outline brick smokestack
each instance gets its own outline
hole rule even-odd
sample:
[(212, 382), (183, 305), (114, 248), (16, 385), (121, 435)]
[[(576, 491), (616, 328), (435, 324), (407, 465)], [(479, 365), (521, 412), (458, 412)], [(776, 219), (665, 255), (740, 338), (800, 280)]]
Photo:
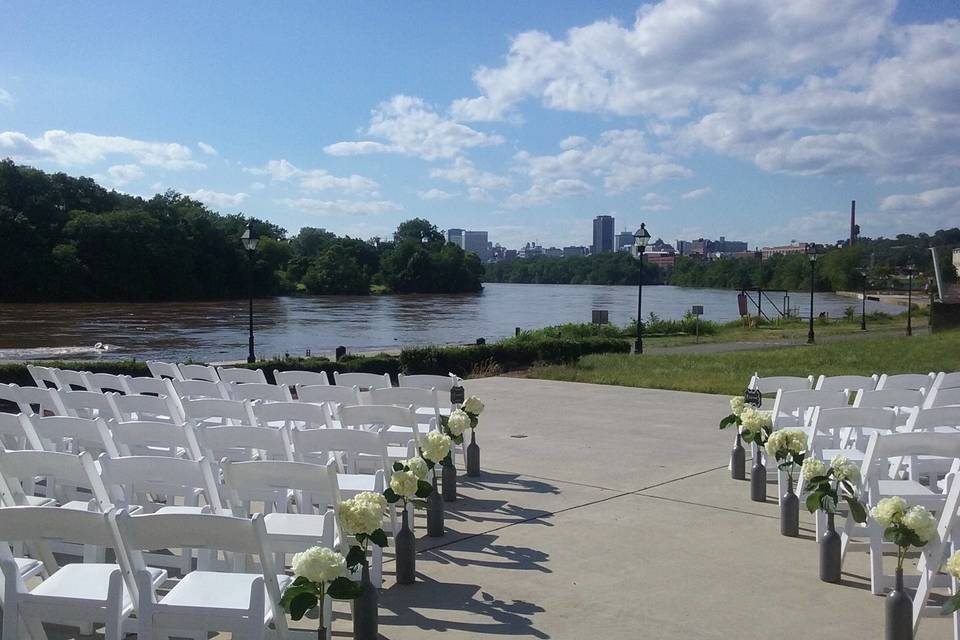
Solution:
[(856, 243), (858, 234), (858, 228), (856, 224), (856, 200), (851, 200), (850, 226), (849, 245), (852, 246)]

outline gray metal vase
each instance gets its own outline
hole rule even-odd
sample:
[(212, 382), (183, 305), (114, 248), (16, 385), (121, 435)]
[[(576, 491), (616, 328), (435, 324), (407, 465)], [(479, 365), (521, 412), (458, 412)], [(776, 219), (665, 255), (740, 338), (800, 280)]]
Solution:
[(396, 563), (396, 579), (398, 584), (411, 584), (415, 583), (416, 567), (416, 538), (408, 523), (408, 510), (405, 506), (402, 513), (401, 527), (396, 536), (395, 541)]
[(466, 473), (468, 477), (480, 477), (480, 448), (476, 441), (475, 434), (475, 430), (471, 428), (471, 441), (466, 450)]
[(827, 529), (821, 538), (819, 547), (820, 557), (819, 571), (821, 581), (832, 583), (839, 583), (841, 579), (841, 535), (835, 530), (835, 514), (827, 513)]
[(731, 453), (731, 478), (737, 480), (745, 480), (745, 450), (742, 444), (741, 436), (738, 430), (736, 437), (735, 445)]
[(378, 640), (378, 605), (379, 597), (377, 589), (370, 580), (368, 564), (364, 564), (362, 569), (361, 584), (363, 590), (360, 596), (354, 600), (353, 615), (353, 632), (354, 640)]
[(780, 529), (781, 535), (792, 537), (797, 537), (799, 534), (799, 500), (794, 491), (793, 482), (792, 478), (788, 478), (788, 488), (781, 498), (780, 503)]
[(442, 497), (445, 502), (454, 502), (457, 498), (457, 469), (453, 463), (451, 454), (448, 459), (442, 466)]
[(438, 490), (435, 468), (432, 481), (433, 489), (427, 499), (427, 528), (429, 537), (442, 537), (444, 534), (444, 506), (442, 498)]
[(903, 574), (902, 569), (896, 569), (895, 589), (887, 595), (885, 605), (885, 640), (913, 640), (913, 602), (903, 587)]
[(766, 469), (762, 462), (762, 458), (758, 452), (751, 470), (750, 487), (750, 496), (752, 501), (762, 502), (766, 502)]

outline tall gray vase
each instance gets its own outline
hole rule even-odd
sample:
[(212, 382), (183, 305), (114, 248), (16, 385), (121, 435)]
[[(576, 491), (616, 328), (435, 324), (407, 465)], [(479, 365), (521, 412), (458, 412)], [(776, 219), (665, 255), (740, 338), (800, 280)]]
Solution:
[(821, 538), (819, 547), (820, 555), (819, 573), (821, 581), (832, 583), (839, 583), (841, 579), (841, 535), (835, 530), (835, 513), (827, 513), (827, 529)]
[(427, 528), (429, 537), (443, 537), (444, 533), (444, 505), (437, 486), (436, 471), (436, 467), (434, 467), (432, 482), (433, 488), (427, 499)]
[(792, 478), (788, 476), (788, 488), (781, 498), (780, 503), (780, 531), (782, 536), (797, 537), (799, 534), (799, 500), (794, 491), (793, 482)]
[(912, 616), (913, 608), (912, 600), (903, 588), (903, 572), (899, 567), (896, 571), (896, 578), (895, 589), (887, 595), (885, 605), (885, 640), (913, 640), (913, 620)]
[(408, 510), (405, 506), (402, 512), (401, 527), (395, 538), (396, 564), (396, 578), (398, 584), (411, 584), (415, 583), (416, 567), (416, 540), (413, 532), (408, 525)]
[(745, 480), (745, 450), (742, 444), (741, 436), (738, 429), (736, 437), (735, 445), (731, 453), (731, 475), (732, 479), (741, 480)]
[(752, 501), (761, 502), (766, 502), (766, 469), (762, 461), (761, 455), (758, 451), (751, 470), (750, 487), (750, 496)]
[(362, 568), (361, 585), (363, 589), (361, 595), (354, 600), (353, 617), (353, 632), (354, 640), (378, 640), (378, 602), (379, 598), (377, 589), (370, 580), (368, 564), (364, 563)]
[(445, 502), (452, 502), (457, 500), (457, 470), (453, 462), (451, 453), (442, 466), (442, 497)]
[(471, 428), (471, 441), (466, 450), (466, 473), (468, 477), (480, 477), (480, 447), (477, 445), (475, 435), (475, 430)]

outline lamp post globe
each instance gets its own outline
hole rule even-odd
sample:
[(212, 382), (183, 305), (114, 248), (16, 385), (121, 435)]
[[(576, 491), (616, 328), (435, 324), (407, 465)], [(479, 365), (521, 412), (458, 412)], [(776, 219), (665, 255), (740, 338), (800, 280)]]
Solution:
[(248, 284), (249, 317), (248, 332), (248, 353), (247, 362), (252, 363), (256, 361), (254, 349), (253, 308), (253, 255), (258, 244), (258, 237), (253, 233), (252, 226), (252, 222), (249, 221), (241, 237), (242, 244), (248, 255)]
[(818, 249), (817, 245), (813, 243), (809, 243), (806, 247), (805, 252), (810, 263), (810, 294), (809, 317), (809, 326), (808, 331), (807, 344), (815, 344), (814, 321), (814, 301), (815, 279), (815, 266), (818, 255)]
[(635, 342), (635, 354), (641, 354), (643, 350), (642, 343), (642, 301), (643, 267), (643, 256), (645, 249), (648, 244), (651, 236), (645, 227), (645, 223), (641, 223), (640, 227), (634, 234), (636, 251), (639, 262), (638, 292), (637, 323), (637, 334)]

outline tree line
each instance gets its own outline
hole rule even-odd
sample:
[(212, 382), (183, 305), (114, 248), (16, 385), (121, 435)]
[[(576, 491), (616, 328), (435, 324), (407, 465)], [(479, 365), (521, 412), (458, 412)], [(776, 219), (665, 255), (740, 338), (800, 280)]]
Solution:
[[(307, 227), (288, 240), (285, 230), (265, 220), (216, 213), (197, 201), (170, 190), (147, 199), (104, 189), (89, 177), (74, 178), (61, 173), (50, 174), (6, 160), (0, 162), (0, 302), (80, 301), (138, 301), (216, 299), (246, 297), (249, 285), (257, 296), (293, 293), (367, 295), (372, 289), (403, 293), (480, 291), (483, 268), (477, 256), (445, 242), (441, 233), (425, 219), (414, 219), (401, 224), (391, 240), (373, 243)], [(259, 239), (257, 250), (249, 257), (239, 239), (249, 222)]]
[[(626, 252), (613, 252), (586, 256), (564, 257), (539, 256), (495, 263), (486, 265), (484, 281), (491, 282), (543, 284), (637, 285), (640, 277), (640, 266), (637, 260)], [(659, 283), (664, 281), (665, 274), (654, 265), (644, 262), (643, 267), (643, 283)]]

